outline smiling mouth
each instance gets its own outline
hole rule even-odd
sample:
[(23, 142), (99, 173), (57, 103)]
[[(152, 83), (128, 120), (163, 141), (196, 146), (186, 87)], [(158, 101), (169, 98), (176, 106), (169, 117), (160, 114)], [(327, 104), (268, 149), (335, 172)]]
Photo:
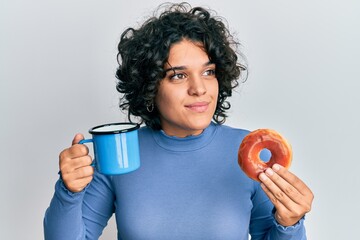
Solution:
[(189, 104), (191, 105), (186, 105), (185, 107), (190, 110), (198, 113), (202, 113), (206, 111), (208, 109), (209, 105), (209, 103), (205, 102), (197, 102), (199, 103)]

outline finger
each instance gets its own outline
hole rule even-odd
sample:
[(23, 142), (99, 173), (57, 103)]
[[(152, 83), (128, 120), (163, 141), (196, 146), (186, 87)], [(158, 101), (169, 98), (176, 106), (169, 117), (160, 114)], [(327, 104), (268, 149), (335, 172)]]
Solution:
[(270, 168), (269, 168), (267, 169), (266, 169), (265, 173), (277, 187), (276, 190), (274, 187), (274, 191), (279, 191), (274, 193), (276, 197), (278, 193), (280, 195), (284, 194), (289, 197), (292, 201), (298, 204), (301, 204), (303, 196), (298, 190), (283, 178), (275, 172)]
[(81, 178), (83, 179), (78, 179), (74, 181), (69, 184), (65, 184), (67, 188), (68, 189), (73, 192), (79, 192), (81, 191), (92, 181), (93, 177), (94, 176), (88, 176), (90, 177)]
[(79, 168), (87, 166), (89, 166), (92, 164), (92, 160), (91, 156), (87, 155), (82, 157), (76, 158), (63, 160), (60, 165), (60, 169), (62, 172), (63, 173), (67, 173), (72, 172)]
[[(269, 198), (276, 208), (278, 208), (282, 206), (286, 207), (289, 211), (297, 207), (297, 203), (292, 200), (287, 194), (280, 189), (278, 185), (276, 185), (268, 175), (264, 173), (260, 173), (259, 177), (262, 183), (262, 186), (265, 192), (268, 196)], [(281, 179), (277, 179), (278, 182)]]
[(88, 155), (89, 154), (89, 150), (87, 146), (82, 144), (76, 144), (63, 151), (60, 156), (62, 158), (76, 158)]
[(62, 173), (62, 177), (65, 182), (73, 182), (83, 178), (86, 178), (92, 176), (94, 173), (94, 168), (91, 166), (86, 166), (77, 169), (71, 172), (64, 172)]
[(275, 196), (266, 186), (264, 183), (261, 183), (260, 185), (265, 193), (268, 197), (275, 207), (279, 215), (279, 212), (283, 212), (284, 213), (289, 212), (289, 211)]
[(299, 205), (294, 205), (290, 210), (285, 204), (284, 206), (283, 202), (278, 201), (277, 197), (264, 185), (266, 184), (261, 183), (261, 186), (264, 191), (274, 205), (276, 209), (275, 216), (275, 220), (276, 218), (277, 222), (284, 226), (291, 226), (293, 225), (301, 219), (307, 211), (301, 206)]
[(295, 175), (282, 166), (278, 164), (274, 164), (272, 167), (272, 168), (274, 171), (275, 172), (284, 179), (296, 189), (300, 194), (305, 195), (307, 195), (312, 192), (311, 191), (304, 182)]
[[(277, 198), (275, 194), (268, 189), (264, 183), (260, 183), (262, 188), (273, 204), (276, 210), (275, 214), (275, 218), (278, 223), (284, 226), (290, 226), (296, 223), (300, 217), (297, 215), (293, 213), (294, 209), (289, 209), (289, 206), (287, 206), (281, 201)], [(297, 211), (295, 208), (295, 212)], [(297, 206), (292, 206), (295, 207)]]
[(79, 179), (83, 178), (87, 178), (88, 177), (93, 176), (94, 172), (94, 168), (91, 166), (84, 166), (86, 167), (82, 167), (75, 170), (75, 174), (77, 175)]
[(84, 138), (83, 134), (79, 133), (75, 135), (72, 141), (72, 145), (78, 144), (80, 141), (84, 139)]
[(287, 180), (290, 184), (294, 186), (300, 194), (299, 199), (298, 197), (297, 201), (301, 206), (303, 208), (304, 212), (309, 212), (311, 209), (312, 202), (314, 198), (314, 195), (310, 188), (300, 179), (295, 175), (280, 165), (276, 166), (277, 164), (273, 166), (273, 170), (275, 168), (276, 173), (280, 176)]

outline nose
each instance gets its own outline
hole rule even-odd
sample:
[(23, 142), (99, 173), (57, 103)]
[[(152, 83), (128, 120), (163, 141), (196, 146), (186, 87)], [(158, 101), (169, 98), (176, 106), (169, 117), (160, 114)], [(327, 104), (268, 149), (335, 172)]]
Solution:
[(192, 77), (189, 82), (189, 84), (188, 91), (189, 95), (194, 96), (199, 96), (204, 95), (207, 91), (206, 86), (204, 81), (205, 80), (200, 77)]

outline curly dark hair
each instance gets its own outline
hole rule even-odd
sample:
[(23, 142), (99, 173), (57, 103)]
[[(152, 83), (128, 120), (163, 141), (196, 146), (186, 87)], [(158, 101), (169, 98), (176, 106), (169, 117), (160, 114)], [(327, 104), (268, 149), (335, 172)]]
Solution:
[(213, 118), (214, 121), (220, 124), (224, 123), (227, 116), (225, 112), (230, 108), (230, 103), (225, 100), (232, 95), (232, 90), (239, 84), (238, 79), (246, 68), (244, 64), (240, 63), (239, 56), (243, 57), (243, 55), (237, 52), (239, 43), (235, 41), (225, 24), (220, 17), (212, 16), (209, 10), (199, 7), (191, 8), (190, 4), (186, 3), (179, 4), (171, 4), (165, 6), (165, 10), (158, 15), (156, 14), (164, 5), (160, 6), (155, 15), (142, 24), (138, 29), (130, 28), (126, 29), (121, 36), (118, 46), (118, 52), (117, 57), (119, 66), (116, 72), (116, 76), (118, 80), (116, 87), (117, 91), (123, 94), (120, 100), (120, 109), (128, 111), (128, 119), (132, 122), (132, 116), (139, 117), (141, 122), (154, 129), (161, 129), (159, 113), (155, 106), (153, 111), (147, 111), (149, 104), (153, 103), (158, 89), (159, 83), (165, 76), (164, 66), (168, 59), (170, 48), (173, 44), (185, 39), (202, 44), (211, 62), (215, 64), (216, 68), (216, 75), (219, 86), (219, 93), (217, 105)]

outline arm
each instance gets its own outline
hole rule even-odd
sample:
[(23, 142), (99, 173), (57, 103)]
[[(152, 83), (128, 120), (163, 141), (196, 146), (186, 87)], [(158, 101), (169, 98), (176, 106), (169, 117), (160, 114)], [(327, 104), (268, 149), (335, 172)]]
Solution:
[(96, 172), (95, 172), (93, 180), (83, 191), (75, 193), (68, 190), (61, 179), (58, 180), (55, 187), (55, 192), (49, 207), (46, 212), (44, 220), (44, 232), (46, 240), (92, 239), (98, 239), (112, 214), (114, 210), (114, 196), (111, 189), (110, 180), (106, 177)]
[(80, 135), (76, 135), (70, 148), (66, 149), (61, 153), (59, 162), (62, 176), (56, 183), (54, 195), (49, 207), (46, 212), (44, 220), (44, 229), (45, 239), (51, 240), (74, 239), (96, 239), (101, 235), (102, 231), (113, 212), (114, 207), (113, 205), (114, 197), (111, 188), (110, 179), (100, 174), (96, 173), (90, 165), (92, 160), (88, 154), (88, 150), (85, 145), (77, 144), (83, 137)]
[(82, 219), (82, 204), (85, 192), (75, 193), (70, 192), (65, 186), (62, 180), (63, 179), (59, 179), (55, 186), (55, 192), (50, 204), (45, 214), (44, 223), (44, 236), (46, 240), (79, 239), (85, 239), (85, 228), (84, 223)]

